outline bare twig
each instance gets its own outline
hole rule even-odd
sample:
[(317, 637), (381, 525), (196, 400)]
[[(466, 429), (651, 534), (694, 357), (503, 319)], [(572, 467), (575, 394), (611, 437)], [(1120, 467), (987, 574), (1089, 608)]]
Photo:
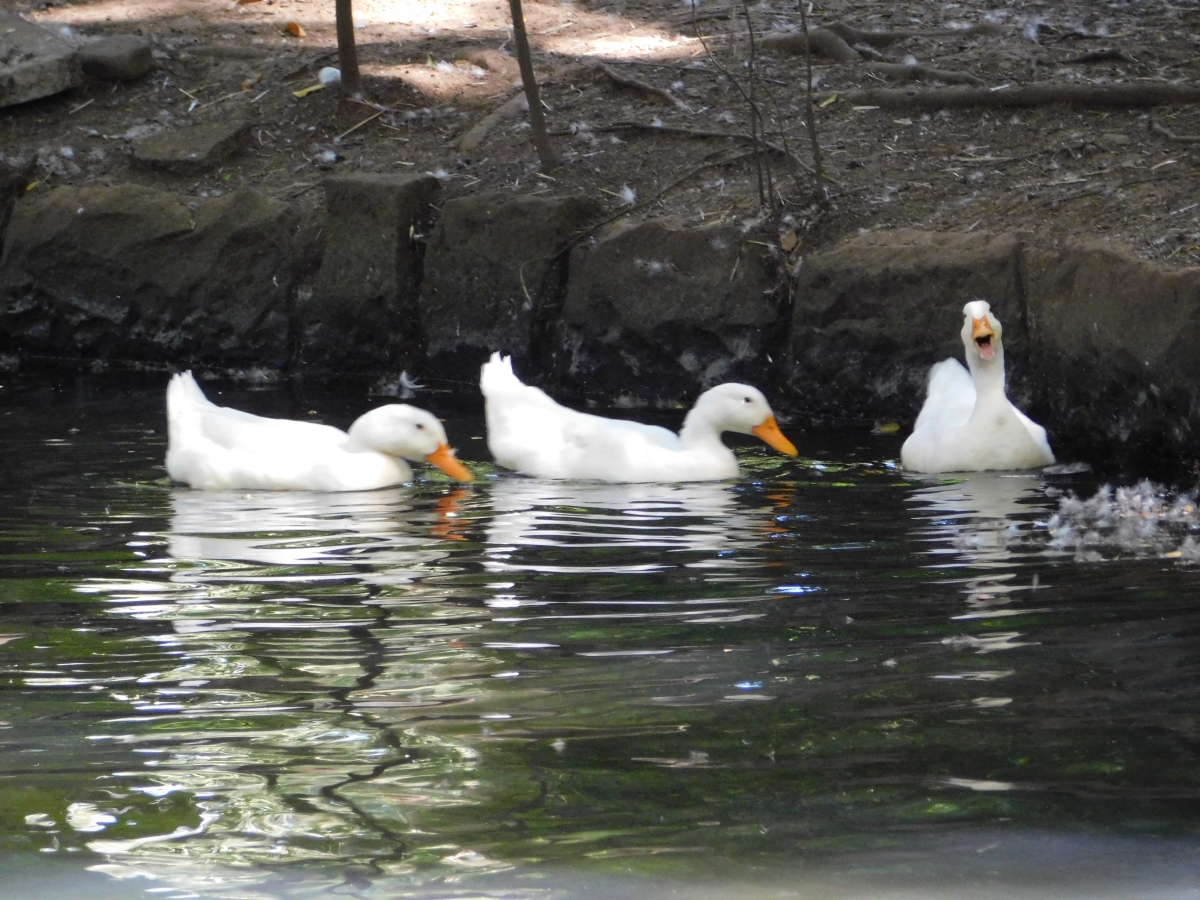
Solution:
[(809, 135), (813, 162), (813, 171), (817, 184), (818, 192), (824, 195), (825, 190), (822, 161), (816, 127), (816, 120), (813, 96), (811, 48), (804, 0), (798, 0), (805, 43), (806, 83), (806, 127)]
[[(749, 46), (750, 56), (748, 61), (749, 99), (751, 111), (751, 133), (756, 151), (755, 160), (757, 184), (760, 206), (767, 206), (768, 196), (764, 189), (764, 169), (766, 162), (760, 150), (760, 134), (764, 129), (756, 97), (756, 74), (755, 70), (756, 54), (754, 31), (747, 0), (742, 0), (743, 11), (746, 18), (749, 37)], [(771, 188), (769, 167), (766, 171), (767, 186)], [(773, 189), (770, 200), (773, 207)]]
[(387, 110), (379, 110), (362, 120), (334, 138), (334, 143), (338, 142), (360, 128), (382, 115)]

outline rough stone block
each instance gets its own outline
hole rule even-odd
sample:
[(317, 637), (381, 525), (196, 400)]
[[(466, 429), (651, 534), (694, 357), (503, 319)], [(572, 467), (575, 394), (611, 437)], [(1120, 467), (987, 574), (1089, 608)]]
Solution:
[(231, 121), (219, 120), (152, 134), (133, 142), (133, 157), (140, 163), (179, 174), (192, 174), (210, 169), (244, 148), (249, 139), (250, 125), (245, 120), (236, 119)]
[(118, 35), (89, 42), (79, 50), (78, 59), (83, 72), (89, 76), (112, 81), (134, 81), (146, 74), (153, 66), (152, 48), (149, 41), (139, 35)]
[(552, 197), (514, 197), (509, 191), (455, 198), (444, 203), (426, 252), (420, 312), (432, 371), (454, 377), (475, 379), (479, 366), (494, 349), (522, 358), (528, 356), (536, 324), (562, 306), (567, 257), (562, 252), (570, 239), (602, 214), (602, 205), (584, 196)]
[(312, 294), (298, 305), (297, 313), (301, 334), (301, 358), (307, 366), (333, 366), (343, 370), (365, 371), (394, 366), (412, 366), (418, 359), (421, 343), (417, 304), (421, 272), (421, 248), (412, 235), (427, 228), (440, 185), (434, 176), (360, 173), (330, 177), (325, 184), (327, 215), (325, 249)]
[(117, 358), (238, 365), (283, 365), (289, 352), (288, 300), (294, 260), (293, 239), (295, 216), (287, 205), (248, 190), (220, 198), (194, 199), (129, 184), (108, 187), (62, 187), (32, 195), (18, 203), (10, 223), (0, 263), (0, 339), (29, 350), (64, 357)]
[(643, 399), (693, 397), (701, 389), (723, 381), (746, 380), (762, 384), (767, 354), (781, 333), (779, 318), (785, 293), (779, 255), (757, 235), (745, 235), (734, 225), (682, 228), (654, 220), (625, 228), (592, 244), (577, 247), (571, 257), (569, 284), (561, 318), (563, 356), (556, 364), (556, 375), (580, 387)]
[(0, 107), (22, 103), (55, 94), (80, 84), (81, 76), (75, 48), (57, 35), (26, 21), (14, 13), (0, 8)]
[(1130, 249), (1099, 240), (1072, 242), (1054, 250), (1027, 249), (1025, 253), (1026, 287), (1034, 352), (1032, 379), (1033, 409), (1044, 417), (1052, 437), (1086, 455), (1127, 460), (1137, 468), (1155, 467), (1163, 471), (1186, 469), (1199, 454), (1195, 443), (1200, 423), (1200, 356), (1196, 351), (1200, 337), (1200, 268), (1174, 268), (1136, 258)]
[(866, 234), (805, 258), (797, 281), (791, 334), (791, 361), (788, 382), (797, 405), (810, 414), (862, 419), (914, 417), (923, 399), (929, 366), (945, 357), (964, 355), (959, 333), (964, 303), (976, 298), (987, 300), (1004, 326), (1004, 341), (1009, 362), (1021, 361), (1028, 345), (1020, 269), (1020, 242), (1013, 236), (982, 233), (935, 233), (903, 229)]
[(27, 186), (34, 180), (34, 159), (15, 161), (6, 160), (0, 155), (0, 250), (2, 250), (7, 227), (16, 201), (25, 194)]

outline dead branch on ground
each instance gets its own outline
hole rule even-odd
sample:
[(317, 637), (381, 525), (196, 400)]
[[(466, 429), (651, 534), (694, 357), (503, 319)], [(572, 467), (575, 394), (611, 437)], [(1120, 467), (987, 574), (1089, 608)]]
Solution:
[(865, 64), (866, 71), (898, 80), (931, 81), (939, 81), (949, 84), (967, 84), (979, 86), (986, 84), (984, 80), (969, 73), (933, 68), (918, 64), (875, 62)]
[(998, 88), (960, 87), (918, 89), (886, 88), (820, 92), (814, 99), (822, 103), (831, 98), (844, 101), (856, 106), (874, 106), (888, 109), (911, 110), (1022, 108), (1064, 104), (1090, 109), (1127, 109), (1163, 105), (1191, 104), (1200, 102), (1200, 86), (1166, 84), (1159, 82), (1139, 82), (1120, 84), (1043, 83)]
[(1151, 120), (1148, 127), (1151, 131), (1161, 135), (1172, 141), (1182, 143), (1200, 143), (1200, 136), (1182, 135), (1178, 135), (1157, 121)]
[(1059, 65), (1072, 65), (1087, 64), (1106, 61), (1116, 61), (1137, 62), (1137, 60), (1117, 48), (1107, 48), (1081, 54), (1071, 59), (1063, 61)]
[(649, 84), (634, 77), (621, 75), (604, 63), (597, 62), (594, 67), (606, 76), (615, 84), (621, 87), (639, 91), (645, 94), (659, 98), (685, 112), (691, 112), (690, 108), (681, 100), (669, 91)]

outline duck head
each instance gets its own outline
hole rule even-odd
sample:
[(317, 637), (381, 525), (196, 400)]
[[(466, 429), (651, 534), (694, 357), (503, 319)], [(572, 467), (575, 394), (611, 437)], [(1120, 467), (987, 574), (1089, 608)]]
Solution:
[(798, 455), (796, 447), (781, 431), (770, 407), (762, 393), (754, 387), (737, 383), (727, 383), (714, 387), (702, 394), (688, 416), (689, 420), (696, 416), (705, 418), (720, 431), (732, 431), (745, 434), (752, 434), (780, 452), (793, 457)]
[(1002, 359), (1002, 326), (998, 319), (991, 313), (989, 304), (982, 300), (975, 300), (966, 304), (963, 310), (964, 322), (961, 334), (969, 365), (973, 368), (975, 360), (985, 360)]
[(349, 430), (350, 440), (365, 448), (414, 461), (425, 460), (457, 480), (467, 482), (473, 481), (473, 475), (456, 457), (449, 445), (442, 423), (429, 412), (406, 404), (389, 404), (366, 413), (352, 424)]

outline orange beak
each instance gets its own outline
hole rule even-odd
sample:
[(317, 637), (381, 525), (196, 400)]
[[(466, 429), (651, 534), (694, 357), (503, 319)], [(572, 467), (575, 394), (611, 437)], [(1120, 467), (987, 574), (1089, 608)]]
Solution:
[(426, 460), (456, 480), (467, 482), (473, 481), (473, 475), (456, 457), (453, 451), (448, 444), (442, 443), (434, 452), (426, 456)]
[(774, 416), (770, 415), (760, 424), (752, 429), (753, 434), (778, 451), (787, 455), (794, 457), (798, 455), (797, 449), (794, 445), (781, 431)]
[(980, 353), (981, 357), (988, 359), (993, 358), (995, 351), (993, 340), (995, 334), (986, 317), (972, 319), (972, 336)]

